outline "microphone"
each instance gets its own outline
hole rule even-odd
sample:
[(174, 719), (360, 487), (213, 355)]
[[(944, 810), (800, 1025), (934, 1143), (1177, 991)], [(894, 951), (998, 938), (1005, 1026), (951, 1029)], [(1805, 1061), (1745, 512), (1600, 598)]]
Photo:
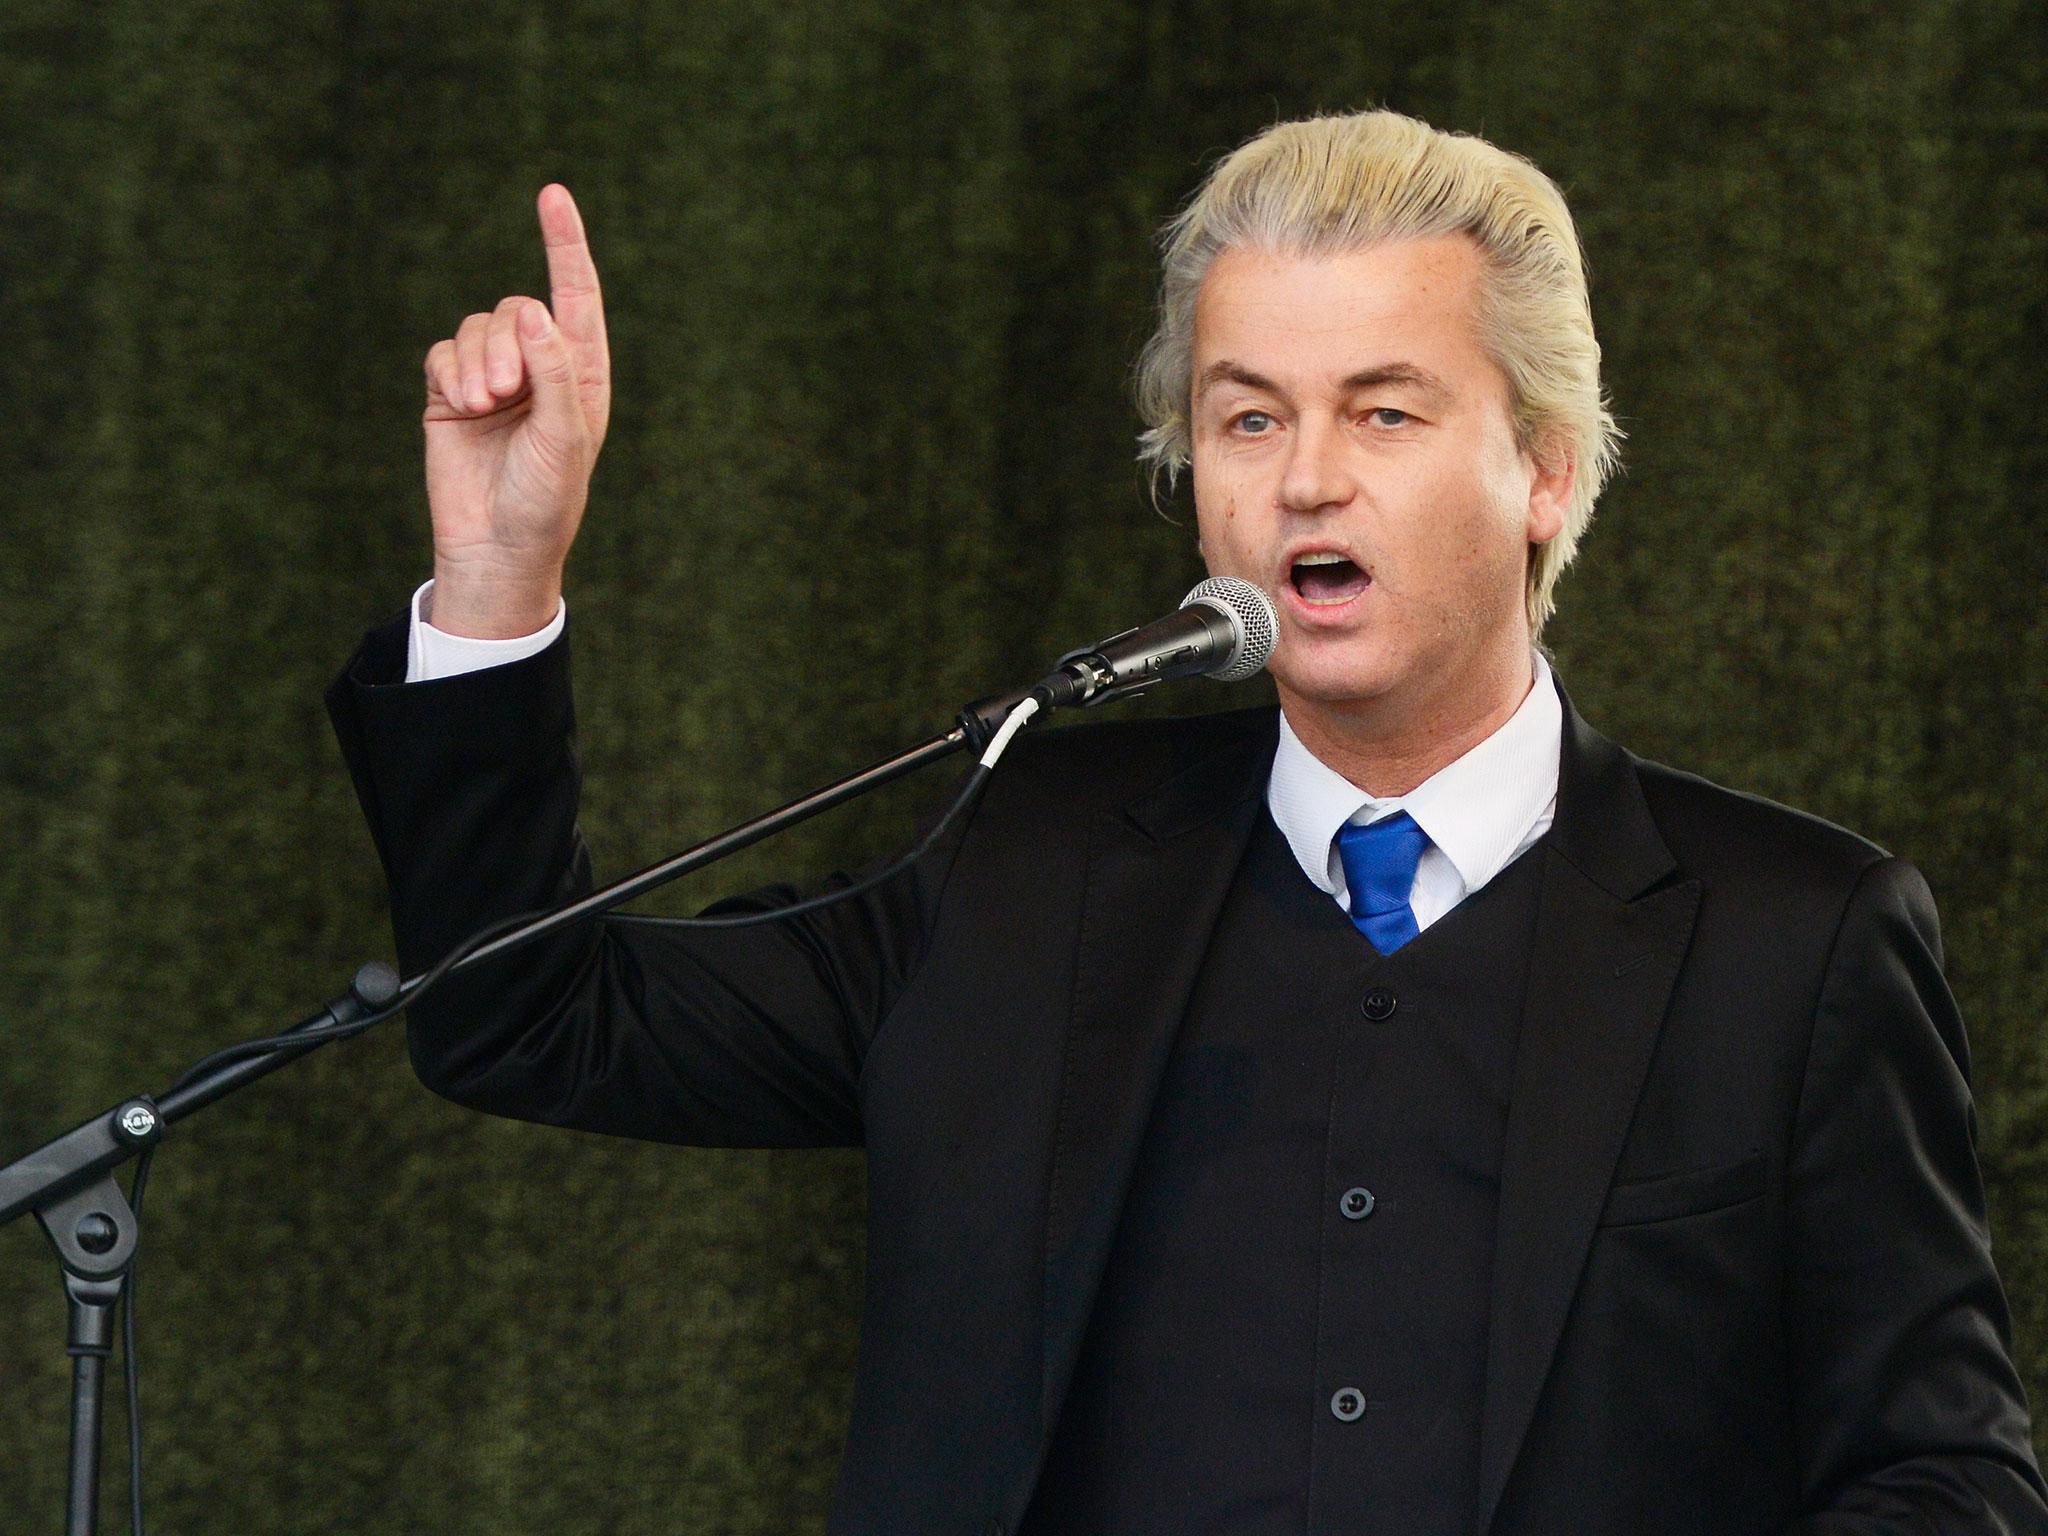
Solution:
[(1263, 667), (1277, 642), (1277, 615), (1268, 596), (1253, 583), (1230, 577), (1212, 577), (1193, 587), (1175, 613), (1111, 637), (1061, 659), (1056, 668), (1029, 691), (1046, 708), (1102, 702), (1169, 679), (1200, 674), (1225, 682), (1247, 678)]

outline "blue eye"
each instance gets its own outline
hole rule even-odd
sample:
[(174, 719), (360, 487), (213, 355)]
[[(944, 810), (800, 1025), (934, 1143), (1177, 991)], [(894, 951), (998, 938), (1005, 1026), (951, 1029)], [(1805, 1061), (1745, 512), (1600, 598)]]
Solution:
[(1406, 419), (1410, 419), (1409, 414), (1397, 408), (1376, 408), (1371, 414), (1375, 416), (1393, 415), (1403, 418), (1403, 422), (1382, 423), (1389, 426), (1398, 426), (1404, 424)]
[[(1249, 429), (1247, 424), (1254, 421), (1270, 422), (1271, 418), (1267, 413), (1254, 411), (1245, 413), (1237, 418), (1237, 424), (1240, 428)], [(1262, 432), (1254, 432), (1254, 435), (1262, 435)]]

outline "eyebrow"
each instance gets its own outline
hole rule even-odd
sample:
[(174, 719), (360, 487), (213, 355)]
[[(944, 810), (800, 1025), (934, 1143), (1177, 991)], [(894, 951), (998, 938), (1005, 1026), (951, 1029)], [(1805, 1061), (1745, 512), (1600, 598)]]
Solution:
[[(1452, 402), (1456, 395), (1443, 380), (1428, 370), (1403, 360), (1369, 367), (1352, 374), (1341, 382), (1340, 388), (1346, 392), (1389, 384), (1413, 387), (1438, 406)], [(1201, 375), (1193, 396), (1198, 400), (1216, 383), (1232, 382), (1277, 395), (1284, 393), (1275, 382), (1227, 358), (1211, 364)]]

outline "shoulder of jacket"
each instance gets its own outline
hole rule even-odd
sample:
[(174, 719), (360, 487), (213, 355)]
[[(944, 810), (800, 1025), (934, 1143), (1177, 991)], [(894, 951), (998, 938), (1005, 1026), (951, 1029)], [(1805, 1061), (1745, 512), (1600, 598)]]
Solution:
[(1891, 852), (1873, 840), (1818, 815), (1757, 794), (1716, 783), (1700, 775), (1629, 754), (1652, 815), (1679, 865), (1695, 873), (1725, 879), (1792, 881), (1809, 890), (1847, 894), (1872, 866), (1893, 858)]

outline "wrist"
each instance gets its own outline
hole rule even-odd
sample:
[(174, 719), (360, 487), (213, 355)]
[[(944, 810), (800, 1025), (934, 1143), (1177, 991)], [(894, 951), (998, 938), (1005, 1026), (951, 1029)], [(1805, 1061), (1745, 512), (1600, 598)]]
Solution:
[(561, 572), (532, 574), (457, 564), (436, 559), (434, 584), (423, 597), (421, 619), (444, 634), (473, 639), (496, 640), (522, 638), (540, 631), (553, 621), (561, 605)]

